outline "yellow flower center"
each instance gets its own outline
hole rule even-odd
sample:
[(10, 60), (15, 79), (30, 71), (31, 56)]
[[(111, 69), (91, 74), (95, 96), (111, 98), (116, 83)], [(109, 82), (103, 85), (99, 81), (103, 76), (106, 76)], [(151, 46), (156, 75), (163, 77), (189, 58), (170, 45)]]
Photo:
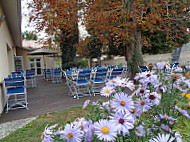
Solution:
[(190, 94), (186, 94), (186, 96), (189, 100), (190, 98)]
[(189, 100), (188, 105), (190, 108), (190, 102)]
[(130, 112), (133, 114), (137, 111), (136, 110), (132, 108)]
[(125, 101), (121, 101), (120, 104), (121, 106), (125, 106), (126, 104), (126, 102)]
[(78, 127), (81, 129), (79, 130), (83, 130), (84, 128), (84, 126), (82, 125)]
[(185, 93), (182, 93), (181, 96), (185, 96)]
[(138, 125), (138, 123), (136, 122), (133, 124)]
[(143, 105), (146, 103), (143, 101), (141, 101), (140, 104)]
[(109, 133), (109, 129), (107, 127), (103, 127), (102, 130), (103, 135), (104, 134), (108, 134)]
[(71, 139), (73, 138), (73, 133), (68, 133), (67, 136), (70, 140)]
[(110, 109), (113, 110), (113, 108), (110, 104)]
[(108, 89), (104, 92), (109, 93), (111, 91)]
[(141, 133), (141, 131), (139, 130), (136, 131), (139, 133)]

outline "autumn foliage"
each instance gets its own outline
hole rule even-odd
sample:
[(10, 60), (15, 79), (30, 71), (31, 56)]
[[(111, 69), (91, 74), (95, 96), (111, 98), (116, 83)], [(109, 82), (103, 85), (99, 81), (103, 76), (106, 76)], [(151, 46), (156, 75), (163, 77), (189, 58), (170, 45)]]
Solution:
[[(59, 40), (61, 44), (67, 41), (78, 34), (78, 19), (80, 18), (78, 12), (79, 10), (83, 9), (84, 13), (84, 19), (83, 23), (86, 27), (89, 34), (94, 36), (98, 38), (105, 45), (109, 46), (111, 41), (112, 46), (118, 46), (119, 48), (123, 48), (123, 51), (129, 66), (129, 74), (132, 73), (131, 76), (134, 76), (136, 71), (136, 66), (143, 64), (141, 47), (142, 49), (142, 44), (146, 46), (151, 46), (149, 37), (145, 37), (147, 33), (152, 34), (150, 33), (165, 32), (166, 39), (168, 43), (174, 46), (180, 46), (174, 41), (184, 40), (183, 34), (180, 33), (186, 33), (186, 24), (189, 19), (189, 8), (190, 2), (187, 0), (87, 0), (83, 1), (75, 0), (34, 0), (28, 5), (33, 9), (31, 17), (31, 21), (36, 21), (36, 26), (39, 31), (44, 29), (49, 35), (59, 36), (61, 37)], [(88, 55), (89, 51), (84, 52), (82, 51), (86, 49), (85, 46), (90, 41), (86, 40), (83, 40), (84, 43), (79, 44), (75, 43), (72, 45), (79, 50), (79, 53), (84, 53)]]

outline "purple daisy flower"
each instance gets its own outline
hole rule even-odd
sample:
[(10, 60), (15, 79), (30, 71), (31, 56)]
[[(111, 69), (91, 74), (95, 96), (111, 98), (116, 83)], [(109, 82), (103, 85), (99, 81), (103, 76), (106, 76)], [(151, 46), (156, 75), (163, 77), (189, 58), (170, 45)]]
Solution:
[(186, 87), (190, 88), (190, 80), (184, 80), (184, 86), (188, 86)]
[(64, 129), (64, 134), (59, 138), (66, 140), (68, 142), (81, 142), (82, 140), (83, 134), (81, 130), (77, 128), (72, 126), (72, 124), (66, 124), (65, 128)]
[(163, 62), (158, 62), (157, 65), (158, 69), (164, 69), (165, 65), (165, 62), (161, 61)]
[(158, 84), (160, 85), (155, 85), (154, 87), (156, 92), (160, 90), (161, 91), (164, 93), (168, 90), (167, 89), (166, 85)]
[(140, 113), (148, 111), (150, 108), (151, 110), (151, 103), (148, 102), (147, 99), (138, 99), (137, 102), (136, 106), (138, 110)]
[(175, 123), (175, 121), (178, 120), (165, 114), (164, 116), (161, 114), (159, 114), (160, 119), (164, 119), (170, 121), (171, 123)]
[(135, 89), (135, 86), (133, 82), (128, 79), (130, 78), (125, 79), (127, 78), (118, 77), (117, 76), (115, 80), (116, 84), (115, 82), (116, 86), (128, 88), (132, 91)]
[(184, 67), (188, 70), (190, 70), (190, 66), (188, 65)]
[(106, 101), (108, 102), (103, 102), (103, 105), (102, 103), (103, 108), (105, 108), (109, 111), (111, 111), (110, 101)]
[(175, 134), (176, 141), (179, 142), (183, 142), (182, 139), (182, 137), (179, 131), (178, 130)]
[(143, 131), (143, 126), (142, 125), (138, 125), (140, 126), (136, 127), (136, 131), (135, 132), (137, 136), (144, 136), (145, 134), (144, 129)]
[(115, 88), (116, 86), (116, 80), (115, 79), (117, 78), (113, 78), (113, 79), (108, 81), (106, 84), (106, 86)]
[(166, 131), (170, 131), (170, 129), (168, 125), (162, 124), (160, 127), (161, 129)]
[(103, 87), (100, 93), (102, 95), (100, 96), (104, 96), (108, 97), (112, 95), (115, 91), (114, 87), (106, 86), (107, 87)]
[(139, 76), (139, 73), (135, 78), (136, 80), (140, 80), (139, 81), (143, 86), (143, 88), (146, 88), (148, 84), (150, 84), (155, 85), (158, 81), (158, 76), (153, 74), (150, 72), (142, 72), (142, 74), (141, 72)]
[(46, 126), (44, 131), (43, 134), (43, 141), (41, 142), (53, 142), (54, 140), (52, 137), (56, 134), (58, 133), (54, 131), (54, 127), (55, 128), (59, 125), (57, 124), (54, 125), (49, 127)]
[(184, 70), (180, 67), (174, 67), (173, 70), (173, 72), (182, 72)]
[(175, 106), (176, 111), (177, 110), (182, 114), (189, 119), (190, 119), (190, 115), (186, 112), (188, 111), (182, 109), (177, 106)]
[(131, 109), (135, 108), (134, 107), (134, 103), (130, 95), (129, 97), (128, 94), (121, 92), (120, 93), (116, 93), (114, 96), (114, 97), (111, 102), (111, 105), (115, 112), (120, 112), (124, 114), (131, 111)]
[(83, 109), (87, 107), (89, 105), (90, 101), (91, 100), (87, 100), (84, 102)]
[(132, 108), (130, 111), (131, 114), (134, 120), (136, 121), (136, 116), (139, 116), (140, 114), (140, 112), (136, 109), (138, 108)]
[(156, 92), (151, 92), (151, 93), (147, 95), (147, 98), (149, 102), (153, 105), (159, 105), (160, 104), (161, 96), (161, 95)]
[(92, 106), (96, 106), (98, 104), (96, 102), (92, 102)]
[(140, 96), (141, 98), (145, 98), (146, 94), (150, 91), (148, 90), (146, 90), (140, 87), (136, 90), (136, 96)]
[(95, 133), (96, 136), (97, 134), (97, 138), (100, 140), (109, 141), (114, 141), (117, 136), (117, 132), (114, 125), (111, 125), (111, 122), (108, 120), (103, 119), (99, 120), (99, 122), (95, 122), (94, 124), (95, 130), (94, 134)]
[(86, 133), (84, 139), (85, 137), (85, 141), (90, 142), (92, 141), (93, 137), (92, 138), (92, 133), (89, 129)]
[(171, 136), (169, 135), (171, 134), (165, 134), (167, 135), (163, 134), (162, 135), (160, 134), (159, 133), (157, 137), (153, 138), (150, 140), (148, 141), (151, 142), (173, 142), (175, 138)]
[(121, 133), (122, 132), (124, 136), (127, 134), (129, 134), (129, 129), (133, 129), (134, 127), (133, 125), (135, 120), (134, 120), (132, 116), (128, 111), (126, 114), (118, 113), (115, 114), (114, 117), (112, 117), (110, 121), (111, 121), (113, 125), (115, 125), (116, 130), (117, 128), (118, 133)]
[(75, 127), (81, 130), (82, 131), (86, 132), (88, 130), (89, 122), (86, 120), (82, 121), (77, 121), (79, 122), (75, 123)]

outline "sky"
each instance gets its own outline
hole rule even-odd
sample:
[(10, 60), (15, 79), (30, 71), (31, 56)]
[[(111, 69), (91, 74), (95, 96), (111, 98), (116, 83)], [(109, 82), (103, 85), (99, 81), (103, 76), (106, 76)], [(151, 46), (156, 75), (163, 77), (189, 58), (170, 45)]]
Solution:
[[(21, 29), (22, 27), (22, 32), (28, 31), (33, 32), (31, 31), (35, 31), (35, 27), (34, 24), (30, 24), (30, 26), (28, 26), (29, 22), (29, 15), (30, 9), (27, 8), (27, 2), (32, 0), (21, 0), (22, 14), (22, 22)], [(84, 25), (81, 25), (82, 21), (80, 19), (78, 24), (79, 26), (79, 36), (82, 38), (86, 38), (84, 37), (88, 36), (88, 32), (86, 30)], [(36, 34), (38, 35), (37, 36), (40, 38), (45, 38), (46, 34), (44, 32), (40, 32)]]

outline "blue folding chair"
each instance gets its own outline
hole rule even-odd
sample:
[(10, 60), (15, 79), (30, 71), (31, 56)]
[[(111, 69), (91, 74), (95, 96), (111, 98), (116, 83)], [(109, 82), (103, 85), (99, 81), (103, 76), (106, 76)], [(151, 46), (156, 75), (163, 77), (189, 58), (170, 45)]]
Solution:
[(123, 72), (123, 68), (120, 68), (116, 69), (112, 69), (108, 75), (107, 74), (107, 79), (110, 80), (111, 80), (117, 77), (118, 76), (122, 76)]
[(69, 95), (74, 97), (75, 95), (76, 90), (74, 80), (76, 80), (76, 77), (72, 76), (75, 75), (73, 74), (77, 72), (74, 71), (63, 71), (63, 76), (66, 80), (66, 83), (64, 83), (68, 86), (69, 90)]
[(61, 68), (55, 68), (57, 69), (53, 69), (52, 78), (52, 82), (55, 83), (61, 83), (62, 81), (62, 72)]
[(51, 80), (52, 80), (52, 70), (50, 69), (44, 69), (44, 77), (46, 81)]
[(5, 78), (4, 81), (4, 92), (6, 96), (6, 113), (10, 110), (14, 110), (20, 108), (24, 108), (28, 109), (27, 106), (28, 102), (27, 104), (27, 93), (25, 85), (25, 78), (23, 77), (14, 77), (10, 78)]
[(89, 95), (87, 96), (91, 95), (91, 91), (92, 93), (91, 88), (92, 90), (91, 86), (91, 82), (89, 81), (91, 76), (91, 71), (89, 68), (88, 70), (82, 71), (80, 71), (78, 72), (76, 80), (72, 81), (74, 82), (75, 91), (74, 94), (74, 98), (80, 99), (78, 98), (81, 97), (86, 96)]
[(174, 63), (174, 67), (178, 67), (179, 65), (179, 63)]
[(26, 78), (26, 82), (27, 88), (33, 87), (31, 88), (36, 87), (36, 83), (35, 70), (26, 70), (25, 73)]
[(101, 90), (105, 85), (105, 84), (107, 81), (106, 79), (108, 74), (107, 71), (109, 69), (103, 68), (101, 69), (97, 69), (94, 74), (95, 75), (91, 76), (92, 91), (92, 93), (95, 97), (96, 92), (97, 93), (99, 94)]
[(174, 69), (175, 64), (170, 64), (170, 67), (169, 68), (165, 68), (165, 72), (169, 74), (171, 74), (173, 71), (173, 67)]
[(148, 67), (146, 66), (138, 66), (141, 72), (144, 72), (149, 71)]

